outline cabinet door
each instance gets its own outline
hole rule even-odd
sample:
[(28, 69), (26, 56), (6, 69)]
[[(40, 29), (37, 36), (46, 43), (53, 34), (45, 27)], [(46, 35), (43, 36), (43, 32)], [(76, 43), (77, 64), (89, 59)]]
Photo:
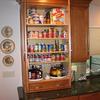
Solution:
[(88, 46), (89, 48), (88, 43), (88, 34), (89, 18), (89, 13), (88, 11), (89, 7), (88, 7), (91, 0), (87, 0), (87, 2), (84, 1), (86, 0), (71, 0), (71, 34), (72, 38), (71, 36), (72, 41), (71, 39), (72, 45), (72, 62), (81, 62), (86, 61), (89, 56), (89, 52), (88, 49), (89, 51)]
[(71, 28), (72, 42), (71, 40), (72, 44), (72, 60), (73, 62), (86, 61), (86, 60), (88, 57), (88, 10), (87, 8), (77, 7), (71, 7)]
[(94, 93), (90, 94), (79, 96), (79, 100), (100, 100), (100, 93)]
[(55, 99), (58, 100), (78, 100), (78, 96), (70, 96), (72, 97), (67, 97)]

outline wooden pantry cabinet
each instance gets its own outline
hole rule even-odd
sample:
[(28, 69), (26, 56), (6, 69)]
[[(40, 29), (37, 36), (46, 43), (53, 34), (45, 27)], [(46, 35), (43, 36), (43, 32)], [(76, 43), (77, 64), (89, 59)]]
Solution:
[(71, 87), (71, 55), (70, 28), (70, 0), (35, 0), (18, 0), (18, 1), (20, 5), (21, 31), (21, 46), (22, 56), (21, 54), (22, 60), (22, 74), (23, 86), (24, 90), (26, 93), (35, 92), (45, 91), (52, 90), (56, 90), (60, 89), (69, 88)]

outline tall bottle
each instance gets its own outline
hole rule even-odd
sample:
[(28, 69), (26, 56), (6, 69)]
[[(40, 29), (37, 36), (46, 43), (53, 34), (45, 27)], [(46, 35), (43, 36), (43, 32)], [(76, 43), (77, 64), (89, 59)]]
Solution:
[(55, 51), (59, 51), (59, 40), (55, 40)]

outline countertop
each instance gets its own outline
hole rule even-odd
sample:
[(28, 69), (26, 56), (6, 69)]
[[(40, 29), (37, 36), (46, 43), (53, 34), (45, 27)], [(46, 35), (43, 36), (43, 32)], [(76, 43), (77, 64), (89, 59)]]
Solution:
[(48, 91), (44, 92), (30, 93), (27, 94), (23, 91), (23, 87), (18, 87), (18, 90), (19, 100), (52, 100), (57, 98), (61, 98), (65, 97), (74, 96), (86, 94), (98, 92), (100, 92), (100, 77), (95, 78), (97, 77), (88, 79), (85, 81), (72, 82), (72, 87), (69, 89), (58, 90), (60, 91), (56, 90), (58, 91), (54, 90), (56, 91)]

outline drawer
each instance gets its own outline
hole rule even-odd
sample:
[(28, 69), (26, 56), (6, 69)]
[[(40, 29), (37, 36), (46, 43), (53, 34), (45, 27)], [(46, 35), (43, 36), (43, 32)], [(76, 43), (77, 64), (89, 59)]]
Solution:
[(29, 84), (29, 88), (30, 92), (41, 91), (55, 90), (67, 88), (71, 87), (69, 82), (67, 81), (62, 80), (64, 81), (59, 81), (55, 82), (57, 81), (53, 82), (52, 81), (48, 82), (36, 83), (31, 83)]

